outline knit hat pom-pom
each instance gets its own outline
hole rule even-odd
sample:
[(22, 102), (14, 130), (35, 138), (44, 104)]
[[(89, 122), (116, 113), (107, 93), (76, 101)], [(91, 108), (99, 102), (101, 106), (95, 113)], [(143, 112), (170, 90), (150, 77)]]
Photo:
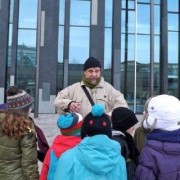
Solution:
[(7, 91), (7, 96), (12, 96), (17, 95), (19, 91), (17, 87), (15, 86), (11, 86)]
[(101, 116), (104, 112), (105, 111), (104, 106), (100, 104), (97, 104), (92, 107), (92, 111), (91, 111), (94, 117), (95, 116)]
[(59, 128), (69, 128), (67, 127), (71, 126), (72, 122), (73, 122), (73, 118), (71, 114), (66, 114), (68, 115), (60, 115), (57, 121), (57, 124)]

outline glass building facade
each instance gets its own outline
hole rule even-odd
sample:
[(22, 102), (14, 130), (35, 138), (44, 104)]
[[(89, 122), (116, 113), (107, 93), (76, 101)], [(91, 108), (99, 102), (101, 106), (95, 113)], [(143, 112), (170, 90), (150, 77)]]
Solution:
[(25, 90), (33, 97), (34, 102), (33, 109), (35, 114), (42, 113), (54, 113), (55, 111), (53, 103), (58, 91), (72, 84), (81, 80), (83, 72), (83, 65), (85, 61), (89, 56), (93, 56), (100, 60), (102, 67), (102, 74), (106, 80), (123, 93), (131, 109), (136, 113), (142, 113), (145, 101), (150, 96), (166, 93), (180, 98), (180, 82), (179, 78), (180, 60), (180, 4), (179, 0), (160, 0), (50, 0), (0, 0), (0, 62), (1, 66), (0, 77), (0, 103), (6, 102), (6, 98), (5, 93), (7, 88), (12, 85), (16, 85)]

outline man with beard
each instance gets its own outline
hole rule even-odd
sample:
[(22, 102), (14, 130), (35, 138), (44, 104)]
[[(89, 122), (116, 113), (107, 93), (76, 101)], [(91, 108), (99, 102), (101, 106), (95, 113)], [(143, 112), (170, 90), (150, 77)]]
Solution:
[(127, 103), (122, 93), (114, 88), (112, 85), (105, 81), (103, 77), (101, 75), (101, 65), (99, 61), (95, 58), (94, 57), (90, 57), (85, 61), (84, 66), (84, 74), (82, 78), (81, 82), (78, 82), (66, 88), (59, 92), (55, 100), (54, 104), (56, 108), (58, 114), (62, 114), (68, 112), (74, 112), (79, 113), (84, 117), (90, 112), (93, 104), (100, 104), (104, 105), (105, 109), (105, 113), (111, 116), (111, 113), (114, 108), (121, 107), (128, 107)]

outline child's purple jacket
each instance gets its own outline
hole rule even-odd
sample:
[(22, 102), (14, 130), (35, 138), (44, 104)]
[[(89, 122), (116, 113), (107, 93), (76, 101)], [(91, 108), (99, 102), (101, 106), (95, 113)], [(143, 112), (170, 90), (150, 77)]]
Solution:
[(147, 139), (146, 144), (140, 155), (140, 164), (137, 168), (135, 176), (137, 180), (175, 180), (180, 179), (180, 130), (172, 131), (166, 131), (154, 130), (153, 132), (147, 135)]

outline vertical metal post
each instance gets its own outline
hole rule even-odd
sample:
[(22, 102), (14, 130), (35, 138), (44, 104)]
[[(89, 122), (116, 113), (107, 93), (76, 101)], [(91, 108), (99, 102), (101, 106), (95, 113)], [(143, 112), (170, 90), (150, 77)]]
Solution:
[(36, 63), (36, 81), (35, 85), (36, 83), (35, 88), (35, 101), (34, 116), (36, 118), (38, 118), (39, 104), (39, 68), (40, 52), (40, 39), (41, 35), (40, 37), (41, 33), (41, 0), (38, 0), (38, 13), (37, 28), (37, 48)]
[(151, 0), (150, 9), (150, 95), (151, 97), (154, 93), (154, 0)]
[(135, 68), (134, 83), (134, 113), (136, 113), (136, 100), (137, 86), (137, 82), (136, 84), (137, 79), (137, 75), (136, 71), (137, 69), (136, 64), (137, 66), (136, 62), (137, 64), (137, 0), (135, 0), (135, 34), (134, 47), (135, 51), (134, 49), (134, 56), (135, 60), (134, 65), (135, 63)]

